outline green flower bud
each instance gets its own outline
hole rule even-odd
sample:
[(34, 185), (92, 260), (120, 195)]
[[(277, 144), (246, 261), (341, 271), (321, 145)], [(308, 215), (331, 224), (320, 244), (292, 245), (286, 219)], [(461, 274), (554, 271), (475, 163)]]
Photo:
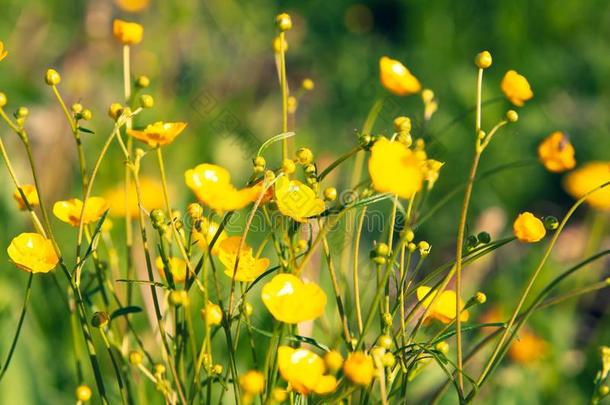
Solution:
[(110, 318), (107, 312), (103, 311), (99, 311), (95, 313), (94, 314), (91, 320), (91, 324), (92, 326), (97, 328), (101, 328), (105, 327), (108, 323), (110, 319)]
[(559, 221), (556, 217), (552, 216), (548, 216), (544, 218), (544, 225), (547, 230), (556, 230), (559, 226)]

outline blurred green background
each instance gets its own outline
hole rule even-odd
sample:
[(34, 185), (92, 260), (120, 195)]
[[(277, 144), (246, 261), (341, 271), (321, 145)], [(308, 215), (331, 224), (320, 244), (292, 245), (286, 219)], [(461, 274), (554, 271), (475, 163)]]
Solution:
[[(112, 101), (122, 101), (121, 48), (111, 35), (111, 21), (116, 17), (141, 22), (145, 28), (144, 41), (133, 49), (132, 72), (150, 76), (156, 107), (137, 118), (139, 126), (154, 120), (187, 121), (189, 129), (164, 151), (177, 205), (182, 208), (194, 199), (183, 184), (183, 171), (201, 162), (215, 162), (230, 169), (237, 183), (245, 181), (251, 170), (252, 145), (281, 132), (280, 95), (271, 43), (275, 33), (274, 16), (284, 10), (293, 16), (294, 29), (288, 33), (287, 69), (290, 88), (297, 89), (305, 76), (315, 80), (315, 90), (301, 95), (294, 125), (297, 146), (311, 146), (322, 165), (354, 145), (367, 112), (378, 97), (386, 99), (374, 132), (390, 134), (395, 115), (412, 116), (416, 134), (430, 141), (429, 155), (446, 163), (429, 204), (439, 200), (444, 192), (464, 181), (470, 162), (474, 120), (475, 74), (474, 55), (485, 48), (493, 54), (494, 64), (485, 74), (483, 123), (487, 129), (497, 122), (510, 106), (501, 96), (499, 81), (509, 68), (524, 74), (532, 85), (535, 97), (519, 110), (520, 121), (501, 133), (484, 157), (481, 171), (509, 162), (535, 159), (536, 147), (543, 137), (556, 130), (568, 132), (577, 151), (577, 162), (610, 159), (610, 3), (602, 0), (492, 1), (311, 1), (153, 0), (143, 12), (127, 13), (110, 0), (0, 0), (0, 37), (10, 54), (0, 65), (0, 90), (9, 96), (8, 112), (24, 104), (31, 110), (28, 124), (48, 201), (63, 199), (78, 192), (77, 161), (69, 128), (43, 77), (49, 66), (62, 74), (61, 91), (68, 103), (79, 101), (93, 112), (92, 135), (83, 135), (89, 161), (93, 160), (112, 124), (105, 112)], [(545, 311), (532, 319), (532, 329), (549, 344), (543, 359), (523, 365), (510, 363), (495, 375), (494, 387), (480, 396), (480, 403), (507, 404), (583, 403), (590, 395), (598, 363), (597, 346), (610, 343), (607, 295), (603, 293)], [(0, 385), (0, 404), (70, 403), (75, 384), (67, 320), (51, 280), (35, 281), (33, 302), (11, 371)], [(522, 211), (561, 216), (573, 200), (561, 189), (561, 176), (548, 173), (536, 163), (499, 174), (476, 186), (469, 229), (489, 231), (495, 238), (510, 232), (510, 220)], [(512, 246), (474, 270), (473, 283), (483, 281), (489, 304), (510, 310), (541, 250)], [(606, 214), (581, 209), (547, 273), (548, 277), (592, 251), (608, 248)], [(421, 127), (422, 108), (419, 96), (400, 98), (387, 95), (378, 83), (378, 60), (383, 54), (401, 60), (439, 100), (439, 110), (425, 128)], [(5, 356), (16, 323), (27, 276), (9, 264), (4, 249), (0, 250), (0, 270), (0, 360)], [(459, 198), (435, 215), (418, 236), (431, 242), (439, 261), (451, 257), (457, 224)], [(13, 188), (8, 175), (1, 175), (0, 246), (7, 246), (13, 236), (29, 226), (26, 216), (18, 214), (11, 196)], [(96, 191), (102, 193), (122, 178), (122, 159), (115, 149), (104, 164)], [(3, 124), (0, 133), (23, 178), (27, 179), (26, 161), (17, 139)], [(574, 286), (598, 280), (608, 269), (600, 264), (574, 282)], [(332, 181), (341, 190), (348, 183), (350, 163)], [(602, 235), (591, 245), (587, 230), (595, 222)], [(72, 230), (57, 222), (69, 244)], [(153, 165), (143, 170), (156, 177)]]

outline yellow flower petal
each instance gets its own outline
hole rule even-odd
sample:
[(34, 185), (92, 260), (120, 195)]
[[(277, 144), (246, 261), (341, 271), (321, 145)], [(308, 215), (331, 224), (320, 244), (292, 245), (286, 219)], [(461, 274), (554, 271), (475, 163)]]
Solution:
[(532, 98), (533, 94), (529, 83), (525, 77), (510, 69), (504, 76), (501, 82), (501, 89), (509, 101), (516, 106), (520, 107), (524, 105), (524, 102)]
[(141, 24), (130, 22), (124, 21), (116, 18), (113, 22), (113, 34), (117, 41), (125, 45), (134, 45), (140, 43), (142, 39), (143, 35), (143, 28)]
[(248, 282), (253, 281), (266, 270), (270, 262), (268, 258), (264, 258), (258, 259), (253, 257), (251, 247), (245, 244), (240, 251), (237, 271), (235, 271), (235, 265), (237, 254), (241, 240), (241, 236), (232, 236), (222, 241), (219, 245), (218, 257), (225, 267), (225, 274), (229, 277), (234, 277), (236, 281)]
[(375, 190), (379, 192), (389, 192), (397, 195), (402, 198), (409, 199), (422, 188), (424, 177), (424, 166), (425, 160), (422, 161), (421, 154), (414, 152), (403, 144), (399, 142), (391, 142), (385, 138), (381, 138), (371, 147), (371, 156), (368, 163), (368, 168)]
[[(125, 194), (125, 186), (121, 185), (109, 191), (105, 194), (106, 200), (108, 201), (110, 210), (109, 214), (116, 217), (125, 217), (128, 211), (131, 218), (137, 218), (140, 212), (138, 205), (137, 195), (134, 183), (131, 182), (127, 201)], [(144, 177), (140, 179), (140, 191), (143, 208), (149, 212), (155, 209), (164, 208), (163, 189), (161, 183), (154, 179)], [(171, 189), (168, 190), (171, 198)]]
[(222, 310), (220, 306), (208, 301), (205, 307), (201, 312), (202, 319), (209, 325), (219, 325), (222, 320)]
[(282, 214), (290, 217), (296, 221), (301, 222), (306, 222), (308, 218), (318, 215), (323, 212), (325, 208), (324, 201), (317, 197), (316, 193), (308, 186), (296, 180), (290, 180), (284, 176), (279, 178), (275, 183), (274, 192), (275, 199), (279, 210)]
[(4, 44), (1, 40), (0, 42), (0, 61), (1, 61), (8, 55), (8, 51), (4, 49)]
[[(427, 318), (436, 319), (443, 323), (447, 324), (454, 320), (456, 316), (456, 293), (451, 290), (444, 290), (434, 304), (434, 306), (429, 309)], [(431, 288), (427, 286), (421, 286), (416, 290), (417, 300), (422, 301), (422, 306), (425, 308), (429, 308), (437, 292), (434, 292), (424, 299), (431, 290)], [(463, 310), (464, 306), (463, 300), (460, 300), (460, 320), (467, 321), (469, 317), (469, 314), (467, 310)]]
[(384, 56), (379, 60), (380, 72), (380, 79), (383, 86), (392, 93), (399, 96), (405, 96), (419, 92), (421, 89), (421, 85), (417, 78), (401, 63), (388, 57)]
[[(183, 259), (175, 257), (168, 258), (169, 262), (170, 272), (171, 272), (174, 283), (182, 283), (186, 280), (187, 272), (187, 264)], [(165, 271), (165, 266), (161, 257), (157, 257), (156, 262), (156, 266), (162, 278), (166, 280)]]
[(269, 282), (263, 286), (261, 294), (262, 300), (267, 308), (276, 319), (282, 322), (293, 324), (308, 320), (312, 320), (317, 318), (323, 313), (327, 300), (326, 294), (317, 284), (310, 282), (303, 282), (296, 276), (289, 274), (278, 274)]
[[(211, 243), (219, 228), (219, 224), (206, 218), (202, 218), (200, 221), (200, 231), (194, 228), (192, 230), (192, 241), (198, 245), (202, 249), (207, 251), (209, 244)], [(228, 238), (227, 232), (223, 228), (223, 230), (218, 237), (217, 240), (212, 248), (212, 255), (218, 255), (219, 250), (219, 246), (222, 241)]]
[(538, 155), (541, 162), (547, 170), (558, 173), (575, 168), (576, 162), (574, 157), (575, 151), (567, 136), (563, 132), (557, 131), (547, 137), (538, 147)]
[[(587, 193), (607, 182), (610, 181), (610, 161), (593, 161), (585, 164), (568, 174), (565, 178), (563, 184), (566, 191), (575, 199), (580, 199)], [(610, 185), (591, 194), (585, 201), (592, 207), (604, 211), (610, 211)]]
[[(67, 223), (75, 227), (79, 226), (80, 217), (83, 209), (83, 203), (80, 199), (74, 198), (69, 200), (56, 202), (53, 207), (53, 212), (56, 217), (62, 221)], [(100, 197), (89, 197), (85, 209), (83, 216), (83, 224), (87, 224), (98, 221), (103, 214), (108, 209), (108, 205), (105, 199)]]
[(357, 385), (367, 386), (372, 382), (374, 375), (374, 364), (371, 356), (362, 352), (351, 352), (348, 356), (343, 365), (343, 371), (346, 377), (353, 383)]
[[(39, 199), (37, 191), (35, 186), (31, 184), (25, 184), (21, 186), (21, 188), (28, 202), (31, 207), (35, 207), (39, 205)], [(22, 195), (17, 188), (12, 195), (16, 201), (18, 205), (20, 210), (25, 210), (26, 206), (25, 202), (22, 197)]]
[(10, 259), (15, 265), (23, 270), (34, 273), (46, 273), (54, 269), (57, 264), (59, 259), (53, 247), (51, 240), (45, 238), (41, 235), (37, 233), (23, 233), (12, 240), (7, 250)]
[(149, 125), (143, 130), (136, 130), (130, 129), (126, 131), (129, 135), (146, 143), (152, 147), (157, 147), (169, 144), (186, 128), (187, 124), (183, 122), (163, 122), (159, 121)]
[(281, 377), (288, 382), (293, 390), (303, 395), (306, 395), (312, 392), (322, 395), (333, 392), (336, 388), (337, 383), (334, 377), (326, 374), (326, 368), (321, 357), (314, 353), (306, 349), (301, 348), (295, 349), (288, 346), (280, 346), (278, 349), (278, 367)]
[(519, 215), (513, 224), (514, 236), (520, 241), (526, 243), (534, 243), (540, 241), (546, 234), (546, 230), (542, 221), (529, 212), (524, 212)]

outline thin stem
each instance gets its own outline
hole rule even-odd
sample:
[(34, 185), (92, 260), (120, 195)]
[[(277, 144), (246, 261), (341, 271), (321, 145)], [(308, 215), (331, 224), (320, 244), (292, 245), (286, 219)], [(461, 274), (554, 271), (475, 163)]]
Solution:
[[(283, 31), (279, 33), (280, 48), (279, 57), (280, 79), (280, 83), (282, 95), (282, 133), (288, 132), (288, 90), (286, 76), (285, 45), (285, 32)], [(288, 139), (284, 138), (282, 141), (282, 159), (288, 159)]]

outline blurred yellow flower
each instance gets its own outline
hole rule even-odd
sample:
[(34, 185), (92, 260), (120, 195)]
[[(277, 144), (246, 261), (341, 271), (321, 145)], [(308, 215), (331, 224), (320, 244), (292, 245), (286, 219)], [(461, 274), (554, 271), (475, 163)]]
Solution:
[(265, 386), (265, 379), (264, 375), (260, 371), (254, 370), (250, 370), (240, 377), (240, 385), (243, 391), (248, 395), (257, 395), (261, 394), (264, 390)]
[(290, 180), (284, 176), (276, 181), (274, 189), (274, 196), (279, 210), (282, 214), (290, 217), (296, 221), (301, 222), (306, 222), (308, 218), (318, 215), (323, 212), (325, 208), (324, 201), (317, 197), (316, 193), (311, 188), (299, 181), (295, 180)]
[(229, 277), (234, 277), (236, 281), (248, 282), (253, 281), (266, 270), (270, 263), (269, 258), (257, 258), (253, 257), (253, 249), (245, 243), (239, 253), (239, 261), (237, 271), (235, 271), (235, 265), (237, 254), (241, 240), (241, 236), (232, 236), (220, 242), (218, 254), (219, 259), (225, 267), (225, 274)]
[(129, 135), (146, 143), (151, 147), (157, 147), (169, 144), (186, 128), (187, 124), (183, 122), (164, 122), (160, 121), (149, 125), (143, 130), (136, 130), (130, 129), (126, 131)]
[(113, 22), (113, 34), (117, 41), (118, 41), (125, 45), (135, 45), (141, 42), (143, 35), (143, 26), (137, 23), (124, 21), (116, 18)]
[[(53, 213), (58, 219), (75, 227), (79, 226), (80, 217), (83, 209), (83, 203), (80, 199), (74, 198), (68, 200), (56, 202), (53, 207)], [(89, 197), (85, 209), (83, 216), (83, 224), (87, 224), (98, 221), (103, 214), (108, 209), (108, 205), (105, 199), (101, 197)]]
[(323, 313), (327, 300), (326, 294), (318, 285), (312, 282), (304, 282), (296, 276), (284, 273), (276, 275), (272, 280), (263, 286), (261, 294), (262, 300), (266, 307), (276, 319), (282, 322), (293, 324), (318, 318)]
[(405, 96), (419, 92), (421, 89), (421, 85), (417, 78), (400, 62), (385, 56), (381, 57), (379, 62), (380, 70), (380, 79), (383, 86), (392, 93), (399, 96)]
[(548, 171), (557, 173), (572, 169), (575, 167), (576, 163), (574, 156), (575, 150), (568, 138), (563, 132), (557, 131), (551, 134), (541, 142), (538, 148), (538, 155), (540, 160)]
[[(168, 258), (170, 271), (173, 279), (174, 283), (182, 283), (186, 280), (187, 272), (187, 264), (182, 258), (172, 257)], [(165, 266), (161, 257), (157, 257), (156, 262), (156, 266), (162, 278), (166, 280), (165, 271)]]
[(218, 325), (221, 323), (223, 314), (221, 308), (217, 305), (209, 301), (208, 302), (203, 310), (201, 310), (201, 315), (203, 320), (209, 325)]
[[(451, 290), (444, 290), (428, 312), (426, 320), (432, 319), (436, 319), (443, 323), (447, 324), (453, 321), (456, 317), (456, 293)], [(428, 308), (431, 304), (437, 292), (434, 292), (425, 298), (427, 294), (431, 291), (431, 288), (427, 286), (421, 286), (416, 291), (417, 299), (422, 302), (423, 308)], [(460, 299), (460, 321), (467, 321), (469, 317), (468, 311), (464, 309), (464, 302)]]
[(186, 184), (195, 194), (200, 201), (216, 211), (231, 211), (241, 209), (258, 198), (260, 191), (260, 187), (250, 187), (239, 190), (235, 188), (231, 182), (230, 174), (227, 170), (219, 166), (210, 164), (201, 164), (192, 169), (185, 171), (185, 180)]
[(46, 273), (54, 269), (57, 264), (59, 259), (53, 247), (52, 241), (37, 233), (22, 233), (12, 240), (7, 250), (10, 260), (18, 267), (28, 272), (35, 273)]
[(542, 339), (533, 333), (527, 330), (522, 330), (512, 344), (509, 350), (508, 355), (513, 361), (524, 364), (535, 362), (545, 356), (547, 349), (547, 343)]
[(388, 192), (396, 194), (400, 197), (407, 199), (411, 198), (415, 193), (421, 190), (424, 179), (424, 167), (425, 161), (420, 153), (415, 153), (405, 145), (399, 142), (394, 142), (382, 137), (372, 146), (368, 166), (374, 189), (379, 192)]
[(350, 352), (343, 365), (343, 372), (348, 379), (353, 383), (357, 385), (367, 386), (372, 382), (374, 375), (374, 364), (371, 356), (362, 352)]
[(128, 12), (135, 13), (139, 12), (145, 9), (149, 4), (150, 0), (115, 0), (116, 5), (123, 10)]
[[(128, 209), (131, 218), (136, 218), (140, 213), (135, 185), (132, 180), (130, 187), (128, 198), (126, 202), (125, 193), (125, 186), (121, 184), (107, 192), (105, 196), (109, 204), (110, 210), (110, 215), (117, 217), (125, 217)], [(140, 190), (143, 208), (149, 212), (155, 209), (160, 209), (164, 207), (163, 192), (162, 184), (156, 180), (151, 178), (144, 177), (140, 179)]]
[[(577, 169), (568, 174), (565, 178), (563, 184), (565, 189), (573, 198), (578, 199), (582, 198), (587, 193), (607, 182), (610, 181), (610, 161), (592, 161), (584, 164)], [(585, 201), (592, 207), (601, 210), (610, 211), (610, 185), (591, 194)]]
[(8, 51), (4, 48), (4, 44), (1, 40), (0, 42), (0, 61), (1, 61), (8, 55)]
[[(35, 186), (31, 184), (25, 184), (21, 186), (21, 188), (28, 202), (31, 207), (35, 207), (40, 204), (38, 194)], [(18, 189), (15, 189), (13, 196), (16, 201), (18, 205), (20, 210), (26, 210), (26, 205), (23, 199), (21, 194)]]
[(542, 221), (529, 212), (525, 212), (518, 215), (517, 219), (513, 222), (513, 229), (515, 237), (520, 241), (526, 243), (534, 243), (540, 241), (546, 234), (546, 230)]
[(289, 383), (291, 389), (303, 395), (306, 395), (312, 392), (321, 395), (328, 394), (334, 391), (337, 386), (337, 382), (334, 376), (326, 374), (326, 368), (324, 362), (320, 356), (306, 349), (301, 348), (295, 349), (288, 346), (280, 346), (278, 349), (278, 355), (277, 359), (279, 372), (283, 379)]
[(501, 82), (501, 89), (509, 101), (516, 106), (520, 107), (524, 105), (524, 102), (532, 98), (533, 94), (529, 83), (525, 77), (510, 69), (504, 76)]
[[(193, 227), (192, 232), (192, 242), (197, 244), (202, 250), (207, 250), (209, 245), (212, 241), (219, 228), (219, 224), (206, 218), (202, 218), (200, 221), (200, 231), (199, 231)], [(227, 232), (223, 229), (212, 248), (212, 254), (217, 255), (219, 251), (219, 246), (222, 241), (228, 238)]]

